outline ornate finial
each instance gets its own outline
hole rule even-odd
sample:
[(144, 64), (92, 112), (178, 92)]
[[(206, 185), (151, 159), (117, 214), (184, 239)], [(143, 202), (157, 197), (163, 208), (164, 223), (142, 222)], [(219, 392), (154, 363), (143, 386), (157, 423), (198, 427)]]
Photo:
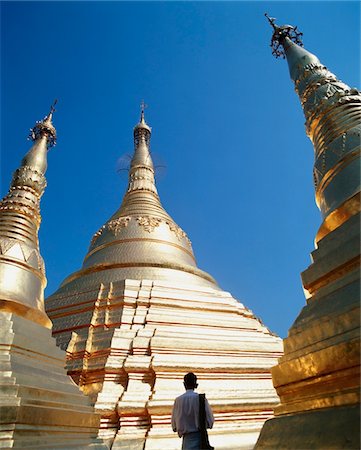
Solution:
[(145, 104), (144, 100), (143, 99), (140, 105), (141, 113), (140, 121), (139, 122), (134, 128), (135, 145), (137, 146), (140, 140), (140, 139), (143, 135), (149, 145), (149, 136), (151, 132), (151, 127), (149, 127), (145, 120), (144, 115), (144, 110), (149, 106)]
[(273, 28), (275, 31), (277, 28), (277, 27), (274, 23), (276, 19), (274, 18), (269, 17), (268, 13), (265, 13), (265, 15), (268, 20), (270, 24)]
[(57, 102), (56, 98), (51, 106), (51, 107), (48, 115), (44, 117), (44, 119), (40, 121), (37, 121), (34, 127), (30, 129), (30, 134), (28, 137), (29, 140), (35, 141), (39, 139), (45, 135), (47, 138), (47, 147), (50, 148), (56, 145), (56, 131), (51, 121), (53, 113), (56, 111), (55, 106)]
[(284, 38), (288, 38), (299, 46), (304, 47), (301, 39), (302, 33), (298, 31), (297, 26), (295, 27), (288, 25), (279, 26), (274, 23), (276, 19), (271, 17), (265, 12), (265, 15), (274, 30), (271, 40), (271, 44), (270, 45), (272, 49), (272, 53), (276, 58), (280, 57), (285, 58), (285, 54), (283, 46)]
[(56, 111), (55, 106), (57, 103), (58, 99), (55, 99), (52, 105), (51, 106), (50, 111), (48, 115), (48, 117), (54, 113)]
[(148, 106), (149, 105), (145, 104), (144, 100), (142, 100), (140, 105), (141, 111), (141, 117), (140, 122), (144, 122), (145, 121), (144, 116), (145, 107), (146, 109)]

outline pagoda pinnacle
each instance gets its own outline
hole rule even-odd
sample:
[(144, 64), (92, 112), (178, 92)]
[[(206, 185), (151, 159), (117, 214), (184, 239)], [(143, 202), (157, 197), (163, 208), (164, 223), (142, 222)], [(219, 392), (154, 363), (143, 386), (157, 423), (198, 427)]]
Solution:
[(283, 47), (287, 44), (287, 40), (293, 42), (302, 47), (303, 45), (301, 38), (303, 33), (299, 32), (296, 27), (289, 25), (278, 26), (275, 22), (276, 18), (272, 18), (266, 13), (264, 14), (272, 27), (274, 31), (271, 39), (271, 43), (272, 53), (276, 58), (280, 57), (285, 58), (285, 53), (282, 47)]
[(47, 167), (47, 150), (56, 143), (56, 131), (52, 123), (52, 117), (54, 110), (54, 103), (48, 115), (31, 129), (30, 139), (34, 141), (34, 144), (22, 160), (19, 168), (14, 172), (9, 192), (0, 202), (0, 309), (14, 312), (36, 322), (51, 328), (51, 323), (45, 313), (43, 301), (46, 282), (44, 263), (40, 253), (38, 242), (38, 232), (41, 220), (40, 209), (40, 199), (46, 187), (46, 180), (44, 175)]
[(361, 95), (356, 89), (352, 89), (337, 79), (317, 58), (295, 42), (295, 28), (288, 26), (278, 28), (273, 19), (268, 18), (274, 29), (271, 45), (275, 56), (284, 55), (287, 59), (291, 75), (305, 115), (307, 133), (313, 144), (315, 153), (314, 174), (316, 200), (323, 217), (323, 222), (316, 236), (316, 247), (311, 256), (311, 264), (301, 275), (307, 304), (303, 307), (284, 340), (284, 354), (272, 370), (273, 384), (279, 396), (280, 404), (274, 409), (275, 417), (265, 423), (254, 450), (288, 450), (310, 448), (324, 449), (359, 448), (360, 340), (359, 288), (360, 284), (360, 168), (359, 164), (361, 123), (360, 118)]
[(139, 123), (134, 128), (134, 154), (131, 161), (129, 175), (129, 182), (127, 191), (128, 193), (138, 191), (148, 191), (154, 194), (158, 198), (157, 190), (155, 184), (154, 168), (152, 159), (150, 153), (150, 147), (151, 127), (145, 122), (144, 111), (146, 105), (142, 101), (141, 108), (141, 114)]
[(135, 126), (134, 131), (138, 130), (139, 129), (144, 129), (150, 132), (148, 133), (151, 134), (151, 127), (149, 127), (145, 120), (145, 107), (146, 109), (148, 105), (145, 104), (144, 101), (142, 101), (140, 106), (141, 110), (141, 114), (139, 123)]
[(37, 121), (34, 127), (30, 131), (30, 136), (27, 138), (35, 142), (33, 146), (23, 159), (21, 163), (22, 166), (28, 166), (44, 174), (45, 174), (47, 167), (47, 150), (56, 145), (56, 131), (52, 123), (52, 118), (55, 111), (55, 106), (58, 100), (55, 100), (47, 116), (45, 116), (43, 120)]
[(216, 285), (214, 279), (197, 267), (190, 240), (185, 233), (175, 222), (162, 206), (155, 184), (155, 177), (153, 164), (150, 152), (150, 144), (151, 129), (145, 120), (143, 103), (139, 122), (134, 128), (134, 154), (130, 165), (128, 186), (119, 208), (94, 235), (81, 270), (73, 274), (64, 281), (62, 287), (74, 283), (83, 282), (84, 277), (95, 280), (103, 280), (103, 275), (111, 276), (115, 279), (139, 278), (148, 279), (155, 277), (159, 279), (167, 279), (169, 270), (175, 271), (177, 277), (192, 277), (195, 283)]
[(287, 58), (290, 75), (295, 85), (295, 89), (300, 99), (306, 121), (306, 131), (314, 146), (315, 153), (314, 180), (316, 195), (316, 202), (321, 211), (324, 221), (319, 230), (316, 237), (316, 243), (331, 231), (339, 226), (360, 210), (360, 203), (359, 194), (360, 188), (359, 177), (360, 127), (361, 94), (357, 89), (351, 88), (342, 82), (321, 63), (317, 57), (302, 47), (301, 39), (302, 34), (294, 27), (290, 25), (279, 26), (275, 24), (275, 19), (265, 15), (274, 29), (271, 42), (273, 56)]

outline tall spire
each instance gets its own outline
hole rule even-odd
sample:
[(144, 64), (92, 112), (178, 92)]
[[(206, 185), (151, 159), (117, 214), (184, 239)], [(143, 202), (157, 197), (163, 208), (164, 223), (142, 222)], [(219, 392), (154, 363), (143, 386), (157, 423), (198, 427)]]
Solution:
[(0, 202), (0, 310), (14, 311), (30, 319), (45, 325), (50, 328), (51, 323), (44, 311), (43, 299), (46, 280), (43, 260), (40, 254), (38, 242), (38, 232), (41, 220), (40, 209), (40, 199), (46, 187), (46, 180), (44, 175), (47, 167), (47, 150), (56, 144), (56, 131), (52, 123), (52, 118), (54, 110), (55, 102), (48, 115), (42, 120), (37, 122), (31, 130), (30, 137), (34, 144), (22, 160), (20, 166), (14, 173), (8, 194)]
[(151, 127), (146, 123), (144, 111), (145, 107), (143, 102), (141, 106), (140, 120), (133, 129), (134, 141), (134, 152), (130, 165), (128, 185), (120, 207), (94, 235), (81, 270), (73, 274), (64, 281), (62, 285), (66, 290), (73, 283), (87, 284), (89, 279), (102, 281), (105, 275), (115, 280), (131, 278), (140, 279), (149, 279), (153, 277), (160, 279), (169, 279), (169, 269), (176, 276), (185, 279), (191, 278), (193, 283), (213, 286), (217, 283), (210, 275), (202, 271), (197, 267), (191, 244), (185, 232), (179, 227), (162, 206), (155, 183), (155, 175), (150, 150)]
[(150, 153), (150, 147), (151, 129), (145, 120), (144, 111), (146, 105), (142, 101), (141, 108), (141, 114), (139, 123), (135, 126), (133, 131), (134, 137), (134, 154), (131, 161), (129, 175), (129, 182), (127, 191), (128, 193), (143, 190), (151, 192), (158, 198), (158, 194), (155, 185), (154, 167)]
[(315, 152), (314, 179), (316, 195), (316, 202), (321, 211), (324, 220), (316, 236), (317, 242), (332, 230), (338, 227), (352, 216), (360, 211), (359, 155), (360, 149), (360, 118), (361, 96), (358, 90), (350, 87), (342, 82), (321, 63), (317, 57), (302, 47), (302, 43), (300, 39), (302, 35), (295, 27), (289, 25), (279, 26), (275, 24), (275, 20), (266, 15), (274, 30), (271, 41), (272, 53), (277, 57), (286, 57), (291, 77), (295, 84), (295, 89), (300, 99), (306, 120), (306, 132), (313, 143)]
[(20, 166), (25, 166), (32, 167), (33, 169), (45, 174), (47, 167), (47, 150), (56, 145), (56, 130), (52, 123), (52, 118), (55, 111), (55, 106), (58, 100), (55, 100), (52, 105), (48, 114), (43, 120), (37, 121), (34, 127), (30, 129), (30, 133), (28, 139), (34, 142), (33, 146), (23, 159)]
[(96, 437), (99, 424), (99, 418), (87, 397), (80, 394), (78, 389), (71, 381), (63, 368), (66, 354), (58, 349), (51, 335), (52, 323), (44, 311), (44, 290), (46, 283), (44, 264), (39, 250), (38, 239), (38, 231), (40, 223), (40, 199), (46, 186), (45, 173), (47, 165), (47, 150), (55, 144), (56, 132), (52, 122), (54, 104), (48, 115), (31, 129), (30, 139), (35, 142), (23, 159), (19, 168), (15, 171), (8, 194), (0, 203), (0, 356), (1, 376), (0, 380), (1, 400), (0, 424), (4, 432), (1, 438), (2, 446), (8, 448), (50, 449), (64, 445), (69, 450), (81, 449), (104, 450), (109, 448)]
[(313, 143), (315, 152), (314, 176), (315, 180), (316, 200), (324, 219), (316, 237), (316, 249), (312, 251), (311, 264), (301, 275), (307, 302), (292, 325), (284, 342), (284, 354), (272, 370), (273, 384), (280, 398), (280, 403), (275, 409), (275, 418), (265, 423), (255, 449), (260, 450), (314, 448), (359, 448), (360, 434), (360, 300), (360, 230), (359, 203), (360, 179), (359, 165), (361, 124), (360, 119), (360, 93), (341, 82), (319, 62), (318, 58), (299, 46), (293, 35), (296, 28), (289, 26), (279, 27), (274, 24), (274, 19), (269, 19), (274, 29), (271, 45), (276, 55), (283, 52), (287, 59), (291, 75), (305, 114), (307, 132)]

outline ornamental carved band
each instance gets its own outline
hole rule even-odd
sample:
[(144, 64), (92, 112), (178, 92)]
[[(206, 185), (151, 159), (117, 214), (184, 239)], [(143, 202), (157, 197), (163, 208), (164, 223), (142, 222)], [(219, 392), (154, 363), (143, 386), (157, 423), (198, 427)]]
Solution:
[(170, 230), (175, 233), (176, 237), (180, 242), (181, 238), (187, 238), (187, 236), (185, 232), (177, 225), (172, 222), (168, 221), (166, 221), (167, 225), (168, 225)]
[(138, 216), (137, 219), (138, 224), (143, 227), (144, 230), (150, 233), (150, 232), (154, 231), (155, 227), (159, 226), (161, 222), (161, 219), (155, 217), (147, 216)]
[[(191, 242), (186, 233), (177, 225), (173, 222), (168, 220), (163, 220), (159, 218), (151, 216), (140, 216), (136, 218), (139, 227), (140, 226), (149, 233), (154, 232), (155, 228), (159, 227), (162, 222), (166, 223), (171, 231), (175, 234), (176, 238), (180, 241), (180, 240), (185, 239), (188, 245), (191, 247)], [(114, 236), (118, 236), (123, 228), (127, 227), (132, 218), (131, 216), (126, 216), (115, 219), (110, 221), (101, 227), (94, 235), (91, 241), (91, 247), (93, 246), (99, 237), (103, 234), (105, 230), (109, 230)]]
[[(312, 63), (306, 65), (295, 80), (295, 88), (301, 100), (306, 120), (306, 131), (313, 143), (315, 151), (314, 180), (316, 189), (330, 169), (334, 167), (344, 158), (356, 151), (359, 152), (360, 138), (361, 98), (360, 92), (340, 81), (324, 66), (320, 64)], [(337, 122), (338, 127), (329, 125)]]
[(115, 219), (111, 220), (107, 225), (108, 230), (112, 232), (116, 236), (120, 233), (121, 229), (127, 227), (131, 217), (127, 216), (128, 217), (122, 217)]
[(134, 133), (134, 141), (135, 147), (136, 149), (139, 145), (141, 141), (144, 141), (148, 147), (150, 144), (150, 131), (144, 128), (137, 128)]
[(44, 175), (43, 174), (28, 166), (23, 166), (16, 170), (13, 175), (11, 186), (8, 193), (0, 203), (0, 210), (6, 212), (17, 212), (33, 220), (38, 228), (41, 222), (40, 209), (40, 199), (45, 189), (47, 183)]
[(114, 219), (110, 221), (106, 224), (101, 227), (94, 235), (91, 241), (91, 246), (93, 246), (98, 238), (102, 235), (105, 230), (107, 229), (113, 233), (115, 237), (116, 236), (120, 233), (121, 229), (127, 227), (129, 222), (131, 219), (130, 215), (125, 217), (120, 217), (116, 219)]
[(22, 242), (18, 240), (4, 237), (0, 237), (0, 255), (13, 259), (26, 263), (32, 267), (33, 269), (41, 271), (45, 276), (45, 267), (43, 259), (40, 254), (39, 250), (37, 248), (31, 247)]
[(27, 187), (32, 189), (38, 194), (39, 198), (43, 193), (47, 185), (46, 179), (44, 175), (40, 172), (36, 170), (29, 166), (22, 166), (14, 172), (11, 184), (12, 187), (22, 189)]

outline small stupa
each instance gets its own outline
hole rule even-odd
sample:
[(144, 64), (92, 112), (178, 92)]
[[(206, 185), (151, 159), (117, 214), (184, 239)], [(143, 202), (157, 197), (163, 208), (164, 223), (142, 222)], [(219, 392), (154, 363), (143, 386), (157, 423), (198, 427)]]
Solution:
[(53, 106), (50, 113), (31, 130), (31, 138), (35, 143), (23, 159), (20, 166), (14, 173), (9, 192), (0, 202), (0, 404), (0, 448), (44, 449), (51, 450), (57, 449), (78, 450), (90, 449), (99, 450), (108, 448), (97, 436), (99, 418), (89, 400), (69, 378), (64, 368), (65, 353), (58, 348), (51, 334), (51, 322), (45, 313), (44, 304), (44, 290), (46, 283), (44, 263), (39, 250), (38, 233), (41, 219), (40, 212), (40, 199), (46, 187), (45, 173), (47, 166), (47, 150), (55, 144), (56, 132), (52, 122)]
[(360, 166), (361, 92), (343, 83), (322, 64), (317, 57), (302, 47), (301, 34), (294, 26), (276, 26), (275, 19), (269, 18), (274, 31), (271, 43), (274, 55), (287, 57), (290, 74), (303, 108), (306, 120), (306, 131), (313, 143), (315, 152), (314, 175), (316, 202), (322, 213), (323, 221), (316, 235), (316, 249), (311, 253), (312, 264), (301, 274), (307, 302), (289, 331), (284, 343), (285, 354), (272, 371), (274, 385), (280, 397), (281, 403), (275, 410), (276, 417), (266, 422), (256, 447), (258, 450), (333, 449), (360, 449), (360, 226)]
[(155, 183), (154, 169), (150, 152), (151, 129), (145, 120), (142, 107), (140, 122), (134, 127), (134, 154), (130, 165), (128, 186), (121, 206), (115, 213), (93, 236), (81, 270), (70, 275), (55, 293), (46, 299), (46, 310), (53, 323), (53, 334), (59, 346), (68, 351), (67, 363), (68, 373), (94, 403), (96, 409), (102, 416), (99, 434), (111, 444), (113, 449), (146, 450), (178, 450), (181, 442), (171, 428), (171, 412), (174, 399), (183, 392), (183, 375), (192, 370), (199, 377), (199, 392), (205, 392), (215, 414), (215, 425), (209, 437), (217, 449), (252, 449), (265, 420), (273, 415), (273, 409), (279, 401), (272, 384), (270, 370), (282, 353), (282, 341), (268, 330), (250, 310), (219, 287), (213, 277), (198, 268), (189, 238), (162, 207)]

